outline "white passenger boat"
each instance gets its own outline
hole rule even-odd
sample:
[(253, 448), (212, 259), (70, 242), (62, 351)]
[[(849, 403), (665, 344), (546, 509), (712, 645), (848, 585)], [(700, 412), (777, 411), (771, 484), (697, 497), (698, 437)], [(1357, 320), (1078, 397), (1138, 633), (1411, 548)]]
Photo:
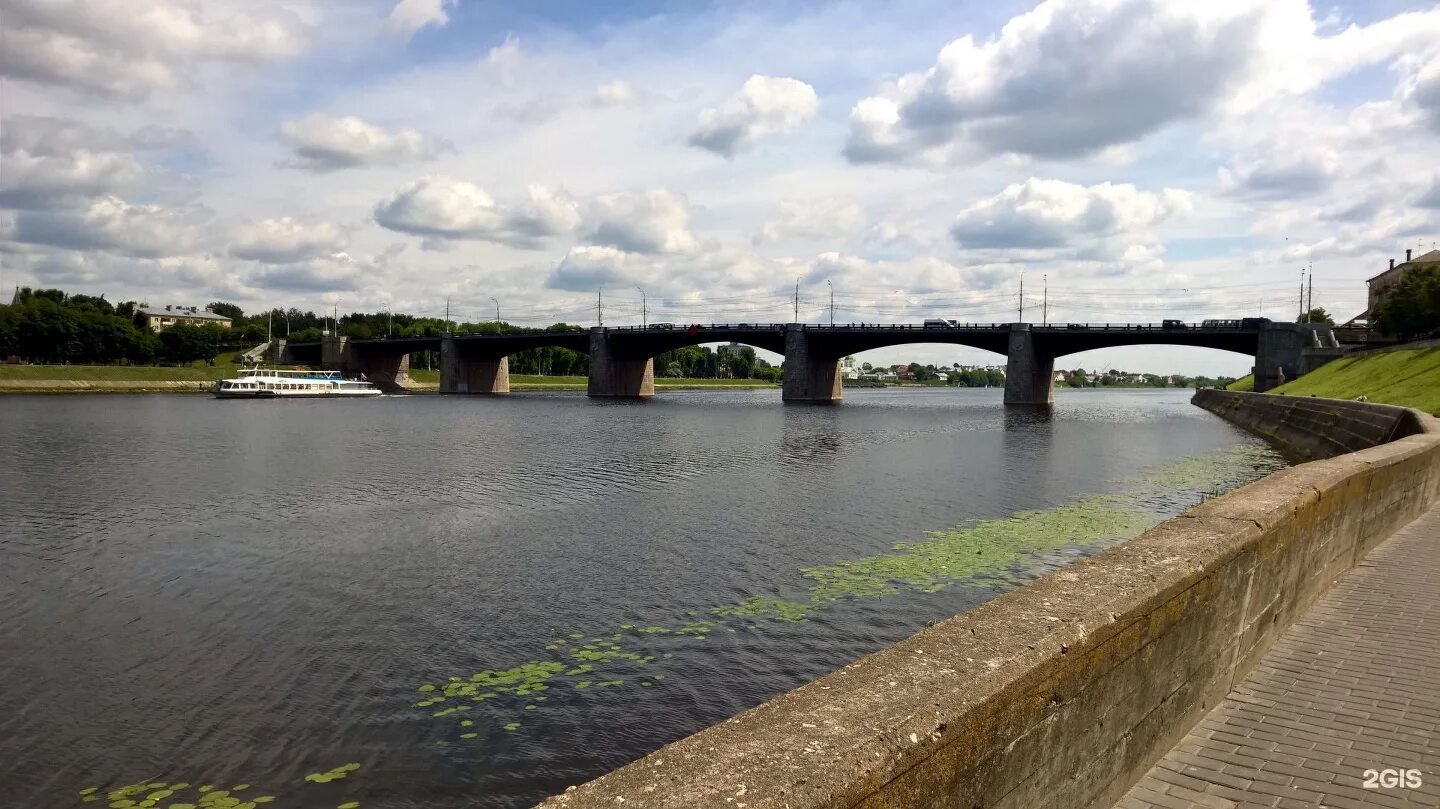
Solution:
[(377, 396), (383, 392), (369, 381), (346, 379), (337, 371), (320, 371), (261, 369), (247, 369), (240, 372), (237, 378), (216, 381), (211, 388), (215, 398), (294, 398)]

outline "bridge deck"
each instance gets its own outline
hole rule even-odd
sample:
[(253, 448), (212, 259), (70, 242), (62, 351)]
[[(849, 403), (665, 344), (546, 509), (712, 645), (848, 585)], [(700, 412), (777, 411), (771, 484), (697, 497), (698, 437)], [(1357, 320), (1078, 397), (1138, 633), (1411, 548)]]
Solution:
[[(1440, 807), (1440, 583), (1440, 510), (1439, 506), (1374, 549), (1360, 565), (1347, 573), (1279, 639), (1259, 665), (1117, 804), (1117, 809), (1204, 807), (1247, 809), (1254, 807)], [(1366, 770), (1420, 769), (1423, 786), (1365, 789)]]

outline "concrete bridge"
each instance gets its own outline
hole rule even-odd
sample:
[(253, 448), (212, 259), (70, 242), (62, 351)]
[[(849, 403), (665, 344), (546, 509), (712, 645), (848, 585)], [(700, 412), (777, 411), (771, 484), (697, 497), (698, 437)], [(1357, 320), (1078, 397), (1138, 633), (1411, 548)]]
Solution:
[(1214, 348), (1253, 356), (1256, 391), (1264, 391), (1315, 368), (1342, 353), (1329, 327), (1251, 319), (1187, 324), (1171, 321), (1161, 324), (966, 324), (944, 327), (903, 324), (743, 324), (593, 328), (588, 330), (466, 334), (367, 340), (330, 336), (318, 343), (291, 343), (279, 352), (279, 362), (312, 364), (365, 376), (385, 388), (397, 389), (408, 371), (409, 354), (419, 351), (439, 351), (441, 394), (503, 394), (509, 392), (508, 355), (540, 347), (559, 347), (589, 354), (589, 396), (642, 398), (654, 395), (653, 358), (663, 352), (701, 343), (736, 342), (784, 355), (782, 398), (787, 402), (833, 403), (842, 400), (840, 359), (857, 352), (901, 344), (946, 343), (978, 348), (1007, 356), (1005, 404), (1044, 405), (1052, 402), (1055, 359), (1078, 352), (1115, 346), (1166, 344)]

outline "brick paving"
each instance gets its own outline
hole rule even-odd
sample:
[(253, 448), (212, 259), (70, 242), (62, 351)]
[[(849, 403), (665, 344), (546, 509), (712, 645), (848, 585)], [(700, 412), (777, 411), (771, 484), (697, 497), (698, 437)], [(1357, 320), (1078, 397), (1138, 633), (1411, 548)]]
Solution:
[[(1254, 809), (1261, 807), (1440, 807), (1440, 510), (1439, 506), (1375, 548), (1358, 567), (1348, 572), (1279, 639), (1254, 670), (1116, 805), (1117, 809), (1189, 808)], [(1423, 786), (1364, 789), (1365, 770), (1419, 769)]]

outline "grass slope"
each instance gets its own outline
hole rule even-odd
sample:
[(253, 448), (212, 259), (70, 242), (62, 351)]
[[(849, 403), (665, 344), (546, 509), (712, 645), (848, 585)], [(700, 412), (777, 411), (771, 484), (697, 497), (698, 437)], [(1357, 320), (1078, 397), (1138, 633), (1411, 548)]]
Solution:
[(1364, 395), (1368, 400), (1411, 407), (1440, 415), (1440, 348), (1394, 351), (1332, 361), (1313, 372), (1270, 391), (1292, 395), (1312, 395), (1330, 398), (1352, 399)]
[(1243, 392), (1253, 392), (1254, 386), (1254, 382), (1253, 375), (1246, 375), (1227, 386), (1227, 390)]
[(218, 363), (214, 366), (197, 365), (182, 367), (131, 366), (32, 365), (0, 365), (0, 380), (52, 381), (207, 381), (232, 377), (236, 374), (239, 366), (223, 363)]

